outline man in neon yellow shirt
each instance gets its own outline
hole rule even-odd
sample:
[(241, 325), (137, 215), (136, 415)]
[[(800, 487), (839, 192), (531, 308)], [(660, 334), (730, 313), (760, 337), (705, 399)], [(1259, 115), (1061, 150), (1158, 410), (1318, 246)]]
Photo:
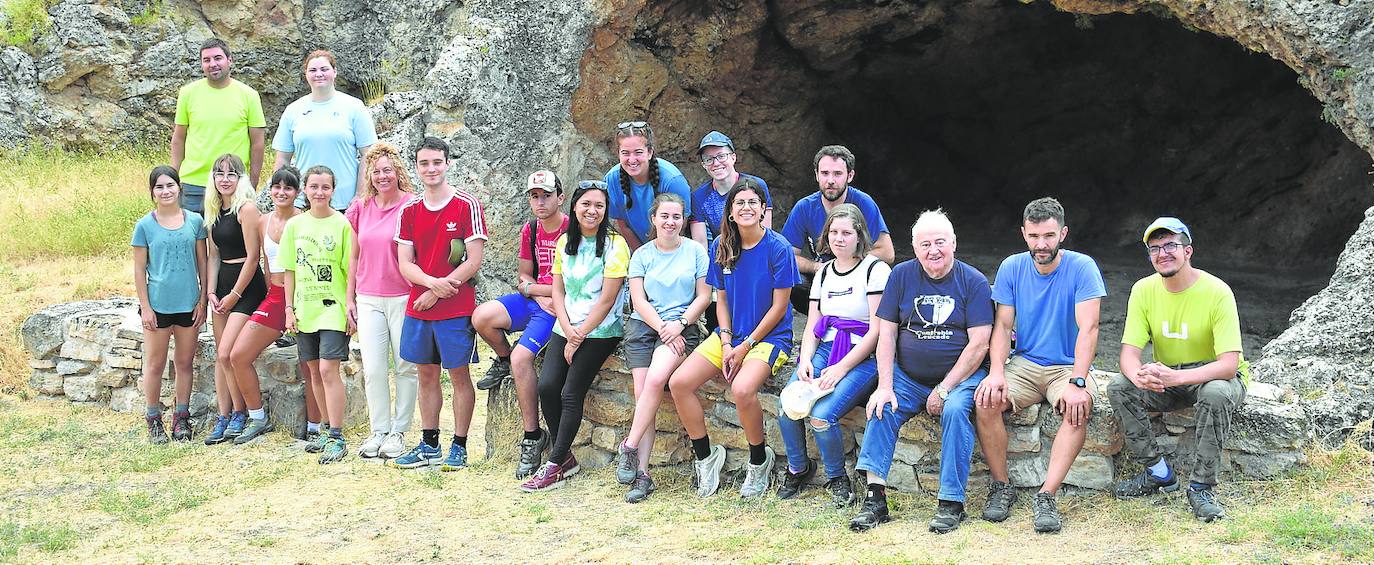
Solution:
[[(1232, 290), (1220, 279), (1191, 265), (1192, 235), (1178, 218), (1160, 217), (1145, 230), (1143, 239), (1156, 274), (1140, 279), (1131, 290), (1120, 358), (1121, 374), (1110, 383), (1107, 393), (1123, 427), (1128, 451), (1146, 468), (1138, 476), (1118, 483), (1113, 492), (1119, 499), (1177, 490), (1181, 482), (1167, 462), (1153, 436), (1149, 414), (1195, 407), (1196, 445), (1187, 498), (1195, 517), (1208, 523), (1224, 516), (1224, 510), (1213, 491), (1232, 417), (1244, 401), (1250, 370), (1243, 356), (1237, 308)], [(1142, 364), (1143, 348), (1152, 342), (1155, 362)]]
[(200, 63), (206, 78), (186, 84), (179, 90), (171, 146), (171, 166), (179, 171), (182, 182), (182, 207), (203, 215), (203, 199), (214, 159), (226, 153), (233, 153), (249, 164), (249, 181), (256, 188), (263, 161), (266, 125), (259, 95), (253, 88), (231, 78), (233, 62), (228, 45), (216, 37), (202, 43), (200, 50)]

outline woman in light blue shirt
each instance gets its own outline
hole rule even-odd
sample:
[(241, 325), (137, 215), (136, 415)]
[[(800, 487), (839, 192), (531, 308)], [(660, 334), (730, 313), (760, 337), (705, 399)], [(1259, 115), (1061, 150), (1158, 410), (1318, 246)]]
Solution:
[[(272, 144), (277, 153), (273, 171), (290, 164), (303, 171), (318, 165), (327, 166), (338, 175), (331, 207), (343, 212), (354, 198), (361, 179), (360, 156), (377, 141), (374, 122), (364, 103), (356, 98), (335, 89), (336, 61), (332, 52), (317, 49), (307, 56), (302, 69), (312, 92), (291, 103), (284, 111)], [(298, 207), (305, 207), (302, 196), (297, 203)]]

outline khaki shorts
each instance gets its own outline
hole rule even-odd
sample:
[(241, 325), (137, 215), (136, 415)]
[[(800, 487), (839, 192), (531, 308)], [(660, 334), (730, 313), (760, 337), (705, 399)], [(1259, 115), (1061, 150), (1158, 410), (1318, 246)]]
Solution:
[[(1073, 386), (1067, 381), (1072, 375), (1072, 365), (1063, 365), (1041, 366), (1018, 355), (1011, 358), (1004, 369), (1008, 398), (1012, 405), (1012, 411), (1016, 412), (1045, 400), (1057, 409), (1060, 400), (1066, 387)], [(1086, 377), (1088, 393), (1096, 400), (1097, 385), (1090, 373)]]

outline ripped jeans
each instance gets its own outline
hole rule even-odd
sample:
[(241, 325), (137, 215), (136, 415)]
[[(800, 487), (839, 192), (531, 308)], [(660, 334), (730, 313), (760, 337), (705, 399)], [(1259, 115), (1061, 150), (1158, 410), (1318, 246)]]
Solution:
[[(871, 356), (852, 370), (835, 385), (834, 391), (816, 401), (809, 415), (803, 421), (790, 419), (780, 408), (778, 417), (780, 430), (785, 446), (789, 470), (799, 472), (807, 467), (808, 462), (805, 427), (810, 427), (813, 431), (827, 478), (841, 477), (846, 475), (843, 433), (837, 421), (854, 407), (865, 403), (877, 385), (877, 369), (875, 359)], [(813, 378), (818, 377), (827, 364), (833, 342), (820, 343), (812, 359)], [(799, 379), (795, 372), (788, 384)]]

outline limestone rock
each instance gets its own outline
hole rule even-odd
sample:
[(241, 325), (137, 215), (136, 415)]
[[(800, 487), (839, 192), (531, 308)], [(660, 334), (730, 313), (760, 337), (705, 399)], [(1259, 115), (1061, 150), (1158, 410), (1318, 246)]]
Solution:
[(53, 370), (34, 370), (29, 381), (29, 386), (40, 394), (54, 396), (59, 396), (64, 394), (63, 382), (64, 378)]
[(96, 377), (92, 375), (72, 375), (63, 377), (63, 389), (66, 396), (69, 400), (77, 402), (94, 402), (104, 400), (102, 392), (107, 393), (108, 389), (99, 386), (96, 381)]
[(141, 413), (146, 407), (144, 395), (135, 385), (110, 390), (110, 407), (112, 411), (127, 413)]

